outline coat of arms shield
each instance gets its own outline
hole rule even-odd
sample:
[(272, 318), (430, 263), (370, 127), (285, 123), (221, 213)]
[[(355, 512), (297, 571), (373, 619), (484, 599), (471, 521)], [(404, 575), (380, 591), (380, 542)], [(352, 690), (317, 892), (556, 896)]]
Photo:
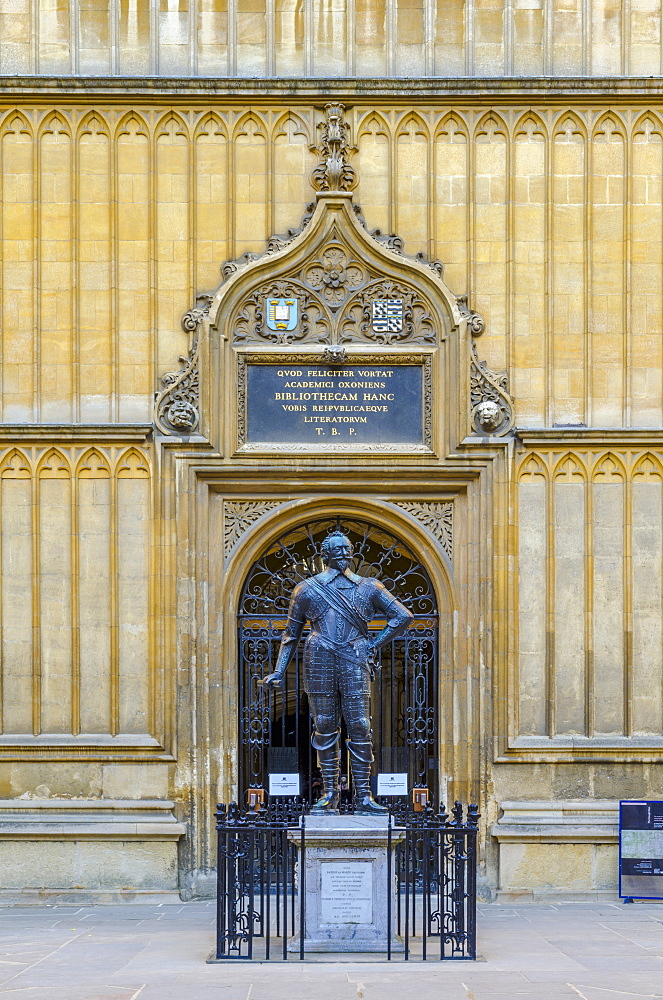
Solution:
[(295, 298), (267, 298), (267, 315), (266, 320), (268, 329), (275, 331), (291, 331), (296, 328), (298, 320), (298, 300)]
[(388, 334), (401, 332), (403, 327), (403, 303), (402, 299), (377, 299), (372, 301), (372, 321), (373, 331), (378, 334)]

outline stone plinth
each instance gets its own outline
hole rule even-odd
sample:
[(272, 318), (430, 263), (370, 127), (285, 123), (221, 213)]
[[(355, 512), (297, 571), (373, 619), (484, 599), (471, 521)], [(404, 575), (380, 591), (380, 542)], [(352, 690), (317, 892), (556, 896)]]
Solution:
[[(399, 830), (392, 830), (391, 879), (388, 874), (388, 817), (328, 815), (307, 817), (305, 829), (305, 861), (302, 867), (299, 832), (293, 831), (292, 838), (300, 850), (299, 871), (305, 871), (305, 950), (309, 952), (341, 953), (356, 952), (386, 952), (388, 945), (388, 899), (391, 898), (391, 951), (403, 951), (403, 944), (393, 931), (396, 908), (396, 887), (393, 849), (404, 834)], [(290, 941), (289, 950), (299, 951), (299, 934)], [(301, 874), (298, 891), (302, 891)]]

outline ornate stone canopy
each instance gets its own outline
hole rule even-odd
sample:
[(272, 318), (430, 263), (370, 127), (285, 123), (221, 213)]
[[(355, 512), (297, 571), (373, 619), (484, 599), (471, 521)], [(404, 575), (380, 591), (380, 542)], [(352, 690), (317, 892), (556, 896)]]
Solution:
[[(513, 412), (505, 374), (493, 373), (477, 356), (475, 340), (484, 330), (484, 319), (468, 307), (466, 296), (457, 297), (444, 282), (442, 262), (429, 260), (424, 253), (406, 256), (400, 236), (368, 229), (360, 207), (354, 202), (353, 191), (357, 178), (350, 160), (349, 124), (344, 120), (342, 104), (328, 104), (320, 127), (319, 162), (310, 176), (317, 198), (306, 209), (299, 227), (271, 238), (262, 254), (250, 253), (222, 265), (222, 282), (213, 293), (199, 296), (195, 307), (183, 315), (182, 326), (192, 334), (192, 347), (180, 370), (166, 373), (156, 400), (155, 421), (162, 434), (194, 434), (200, 426), (199, 371), (201, 334), (227, 342), (233, 348), (296, 350), (322, 347), (322, 361), (332, 367), (343, 364), (351, 347), (398, 349), (438, 348), (452, 336), (465, 345), (467, 357), (464, 366), (470, 432), (481, 436), (506, 434), (513, 427)], [(380, 304), (385, 315), (376, 321), (375, 302)], [(281, 319), (270, 313), (277, 303), (282, 310)], [(389, 304), (397, 304), (395, 317), (388, 316)], [(447, 378), (455, 376), (447, 366)]]

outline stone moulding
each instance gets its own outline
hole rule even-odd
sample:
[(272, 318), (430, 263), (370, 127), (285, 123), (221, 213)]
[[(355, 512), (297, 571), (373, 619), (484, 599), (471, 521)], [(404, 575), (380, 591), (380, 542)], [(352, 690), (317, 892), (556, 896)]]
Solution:
[(573, 800), (557, 801), (533, 800), (529, 801), (506, 801), (499, 803), (503, 814), (491, 829), (492, 836), (501, 842), (583, 843), (616, 843), (618, 839), (619, 817), (619, 802), (610, 800)]
[(409, 513), (424, 525), (434, 536), (441, 545), (449, 559), (453, 559), (453, 501), (427, 502), (412, 502), (396, 501), (395, 505)]
[(224, 556), (228, 557), (245, 532), (258, 520), (265, 514), (282, 505), (282, 501), (252, 500), (226, 500), (223, 504), (224, 544)]
[(177, 840), (187, 832), (185, 826), (177, 821), (173, 813), (174, 802), (165, 800), (42, 799), (15, 799), (0, 800), (0, 839), (109, 840)]
[[(431, 454), (431, 449), (425, 445), (419, 444), (341, 444), (329, 443), (324, 445), (324, 452), (346, 454), (351, 453), (408, 455), (413, 454)], [(263, 454), (276, 453), (320, 454), (320, 448), (319, 444), (299, 443), (274, 444), (267, 442), (246, 443), (240, 449), (242, 454), (249, 453)]]
[(189, 105), (192, 98), (224, 98), (243, 109), (248, 102), (254, 104), (297, 97), (319, 102), (321, 93), (345, 102), (374, 98), (410, 108), (412, 103), (437, 107), (441, 98), (460, 98), (465, 102), (478, 98), (489, 103), (522, 106), (525, 94), (528, 104), (539, 101), (557, 106), (562, 99), (590, 101), (609, 106), (620, 96), (648, 107), (663, 95), (663, 82), (660, 76), (531, 76), (405, 78), (401, 77), (312, 77), (272, 79), (261, 78), (168, 76), (146, 77), (118, 76), (32, 75), (3, 75), (2, 88), (10, 94), (33, 96), (37, 94), (54, 96), (59, 100), (66, 96), (92, 101), (97, 95), (104, 100), (111, 98), (134, 106), (137, 98), (146, 102), (166, 96), (172, 106)]

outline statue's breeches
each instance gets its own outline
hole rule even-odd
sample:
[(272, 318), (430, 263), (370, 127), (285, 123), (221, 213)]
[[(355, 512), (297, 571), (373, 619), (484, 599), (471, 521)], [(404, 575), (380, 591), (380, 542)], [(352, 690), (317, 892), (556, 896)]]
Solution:
[(307, 694), (334, 694), (338, 692), (343, 696), (361, 695), (368, 699), (370, 695), (370, 669), (365, 655), (366, 645), (364, 640), (358, 640), (356, 644), (349, 644), (341, 648), (330, 649), (317, 634), (312, 634), (305, 644), (303, 664), (303, 675), (304, 687)]
[(317, 735), (323, 735), (339, 732), (341, 712), (350, 738), (361, 739), (370, 739), (370, 672), (365, 656), (359, 658), (351, 645), (340, 650), (331, 650), (311, 636), (306, 645), (303, 667), (304, 686), (309, 698), (309, 704)]

